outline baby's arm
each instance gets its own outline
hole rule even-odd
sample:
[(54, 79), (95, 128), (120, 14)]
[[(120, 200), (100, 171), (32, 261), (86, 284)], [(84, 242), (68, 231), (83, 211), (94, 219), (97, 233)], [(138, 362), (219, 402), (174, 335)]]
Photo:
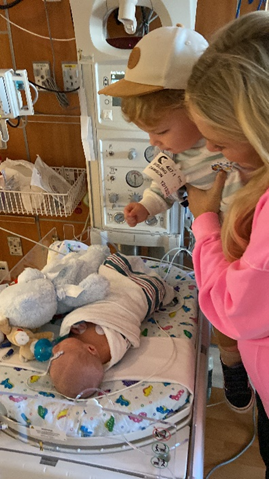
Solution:
[(139, 203), (131, 203), (126, 206), (124, 210), (124, 215), (125, 219), (129, 226), (133, 227), (140, 223), (144, 221), (150, 216), (154, 216), (159, 213), (163, 212), (171, 208), (173, 204), (176, 200), (171, 198), (165, 198), (159, 188), (157, 183), (153, 182), (150, 187), (144, 191), (143, 198)]
[(173, 196), (165, 197), (159, 187), (159, 186), (156, 182), (152, 181), (150, 188), (146, 189), (143, 194), (143, 198), (140, 202), (148, 211), (150, 216), (155, 216), (155, 215), (166, 211), (172, 207), (176, 200)]

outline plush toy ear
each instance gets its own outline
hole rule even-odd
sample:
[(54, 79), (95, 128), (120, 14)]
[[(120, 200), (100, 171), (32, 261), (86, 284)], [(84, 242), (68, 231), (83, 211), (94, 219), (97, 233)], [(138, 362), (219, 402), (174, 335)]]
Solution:
[(10, 326), (25, 327), (31, 329), (37, 328), (49, 322), (55, 314), (57, 309), (57, 303), (55, 290), (53, 285), (49, 280), (42, 278), (31, 281), (23, 282), (23, 281), (8, 287), (1, 291), (0, 296), (0, 314), (9, 318)]
[(28, 267), (18, 276), (17, 281), (17, 283), (27, 282), (32, 281), (38, 279), (44, 279), (45, 277), (45, 275), (40, 271), (37, 269)]

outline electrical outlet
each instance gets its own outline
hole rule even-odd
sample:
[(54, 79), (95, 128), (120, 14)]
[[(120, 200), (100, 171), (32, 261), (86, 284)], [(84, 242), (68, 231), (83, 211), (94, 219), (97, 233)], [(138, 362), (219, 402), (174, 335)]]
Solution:
[(70, 63), (64, 62), (63, 61), (62, 66), (64, 89), (66, 91), (75, 90), (73, 89), (79, 88), (80, 84), (79, 79), (79, 75), (78, 64), (76, 63)]
[(8, 267), (8, 263), (5, 261), (0, 261), (0, 282), (5, 281), (9, 282), (11, 278), (10, 275), (9, 269)]
[(9, 250), (10, 255), (23, 256), (22, 246), (20, 237), (16, 237), (10, 236), (7, 238)]
[(36, 84), (41, 86), (45, 86), (44, 84), (45, 80), (46, 80), (51, 77), (50, 64), (49, 62), (33, 62), (33, 66), (34, 80)]

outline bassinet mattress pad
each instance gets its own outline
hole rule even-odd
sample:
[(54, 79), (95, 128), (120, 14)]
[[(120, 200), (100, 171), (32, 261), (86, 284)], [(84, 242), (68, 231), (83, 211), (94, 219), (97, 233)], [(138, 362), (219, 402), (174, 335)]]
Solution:
[[(175, 266), (160, 265), (153, 261), (147, 261), (148, 265), (153, 268), (163, 277), (167, 274), (167, 280), (174, 288), (178, 303), (174, 306), (164, 307), (141, 324), (141, 349), (130, 350), (130, 355), (136, 355), (128, 357), (129, 350), (119, 364), (118, 370), (117, 365), (108, 370), (96, 396), (87, 400), (71, 401), (64, 398), (54, 390), (48, 375), (43, 376), (37, 371), (30, 371), (23, 367), (12, 367), (8, 361), (0, 361), (0, 419), (9, 418), (12, 422), (27, 428), (30, 436), (37, 437), (44, 430), (50, 431), (50, 439), (64, 441), (73, 438), (113, 437), (143, 431), (153, 421), (161, 421), (171, 417), (182, 410), (189, 411), (192, 402), (195, 371), (195, 349), (197, 330), (197, 289), (193, 273), (184, 271)], [(139, 362), (140, 378), (136, 368), (131, 372), (136, 356)], [(153, 350), (160, 363), (154, 361)], [(169, 369), (173, 380), (169, 382)], [(146, 354), (148, 347), (150, 353), (148, 358)], [(156, 338), (156, 347), (154, 347), (154, 338)], [(148, 367), (140, 368), (143, 364)]]

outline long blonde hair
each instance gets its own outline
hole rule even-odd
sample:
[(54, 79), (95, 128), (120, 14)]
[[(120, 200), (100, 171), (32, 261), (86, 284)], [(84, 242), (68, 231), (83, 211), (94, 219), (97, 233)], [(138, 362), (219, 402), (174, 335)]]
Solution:
[(269, 186), (269, 12), (257, 11), (243, 16), (229, 24), (218, 33), (216, 38), (200, 58), (194, 67), (188, 83), (186, 98), (187, 105), (192, 105), (197, 113), (217, 132), (238, 143), (244, 143), (249, 142), (261, 158), (263, 165), (254, 172), (250, 180), (237, 194), (225, 218), (222, 229), (223, 250), (229, 262), (241, 257), (249, 242), (255, 208), (259, 199)]

